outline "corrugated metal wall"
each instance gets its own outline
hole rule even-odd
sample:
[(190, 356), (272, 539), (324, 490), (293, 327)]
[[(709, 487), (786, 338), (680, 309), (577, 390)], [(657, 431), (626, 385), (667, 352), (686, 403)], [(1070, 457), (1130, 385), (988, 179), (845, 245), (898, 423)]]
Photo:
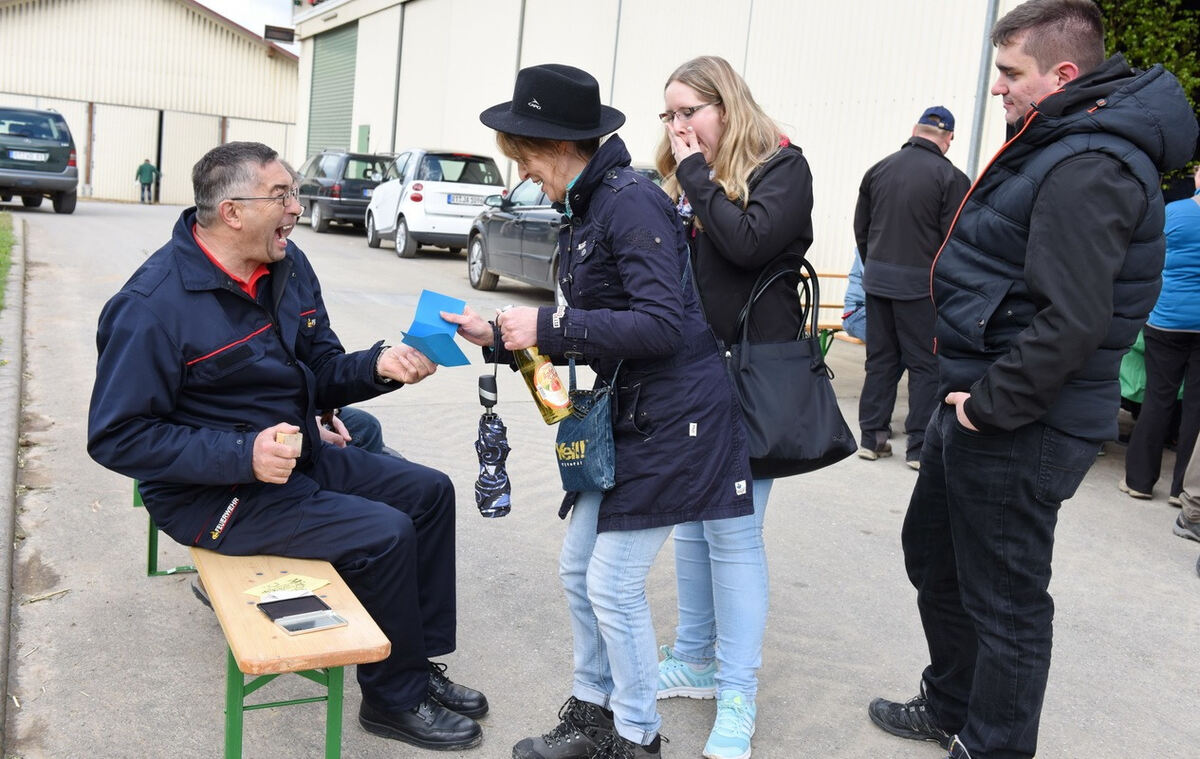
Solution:
[[(761, 105), (804, 150), (813, 168), (815, 241), (810, 257), (819, 271), (847, 272), (853, 251), (852, 216), (861, 177), (869, 166), (901, 146), (923, 108), (936, 103), (951, 108), (957, 119), (956, 141), (947, 157), (965, 170), (972, 137), (981, 54), (986, 43), (986, 0), (857, 0), (821, 4), (788, 0), (694, 0), (685, 6), (622, 0), (499, 0), (485, 4), (459, 0), (351, 0), (336, 7), (337, 15), (315, 11), (298, 19), (299, 37), (309, 40), (351, 19), (384, 38), (401, 23), (392, 12), (403, 4), (403, 33), (398, 61), (373, 56), (370, 81), (358, 80), (355, 93), (355, 126), (369, 124), (375, 151), (424, 145), (497, 154), (492, 133), (477, 122), (478, 111), (509, 97), (517, 68), (552, 61), (580, 66), (598, 78), (605, 101), (623, 111), (629, 119), (620, 132), (638, 163), (650, 163), (663, 129), (654, 116), (662, 109), (662, 89), (671, 71), (688, 58), (704, 54), (720, 54), (743, 74)], [(1004, 126), (1001, 112), (989, 102), (982, 132), (982, 165), (1002, 143)], [(382, 141), (391, 122), (381, 105), (399, 88), (399, 112), (394, 145)], [(824, 300), (840, 300), (845, 282), (830, 279)], [(383, 45), (359, 41), (359, 60)], [(486, 43), (486, 59), (462, 52)], [(999, 0), (1000, 16), (1021, 0)], [(309, 69), (313, 60), (302, 51), (301, 69)]]
[(294, 122), (297, 75), (296, 60), (220, 22), (181, 0), (19, 0), (0, 4), (0, 47), (5, 61), (0, 89), (11, 92), (191, 112), (208, 112), (253, 119), (284, 122)]
[[(228, 138), (264, 141), (287, 155), (291, 153), (299, 67), (295, 59), (217, 20), (184, 0), (0, 0), (0, 47), (4, 60), (0, 81), (0, 103), (52, 108), (63, 112), (75, 140), (80, 170), (80, 195), (136, 202), (139, 194), (133, 171), (146, 157), (157, 163), (159, 152), (159, 113), (163, 113), (161, 202), (191, 203), (190, 169), (197, 158), (220, 141), (219, 118), (228, 116)], [(87, 119), (89, 103), (95, 105), (90, 140)]]
[(358, 23), (352, 23), (315, 37), (313, 49), (313, 74), (311, 88), (311, 104), (307, 132), (307, 156), (317, 152), (324, 148), (352, 148), (352, 117), (355, 98), (355, 64), (358, 36)]

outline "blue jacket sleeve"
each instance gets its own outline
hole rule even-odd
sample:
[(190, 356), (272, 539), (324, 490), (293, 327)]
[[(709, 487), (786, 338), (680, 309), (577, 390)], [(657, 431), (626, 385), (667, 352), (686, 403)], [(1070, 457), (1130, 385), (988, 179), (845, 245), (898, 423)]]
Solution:
[(153, 312), (136, 296), (121, 292), (107, 304), (101, 313), (97, 341), (99, 357), (88, 422), (88, 450), (93, 459), (107, 468), (137, 479), (213, 485), (253, 482), (253, 443), (258, 430), (230, 431), (199, 429), (167, 421), (183, 382), (186, 361)]

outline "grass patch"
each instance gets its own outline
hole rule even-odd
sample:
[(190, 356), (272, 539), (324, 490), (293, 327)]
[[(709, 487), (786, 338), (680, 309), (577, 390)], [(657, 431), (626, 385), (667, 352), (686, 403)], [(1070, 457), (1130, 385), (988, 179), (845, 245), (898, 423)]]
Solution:
[(11, 252), (14, 240), (13, 230), (13, 218), (11, 212), (0, 212), (0, 311), (4, 306), (4, 295), (11, 262)]

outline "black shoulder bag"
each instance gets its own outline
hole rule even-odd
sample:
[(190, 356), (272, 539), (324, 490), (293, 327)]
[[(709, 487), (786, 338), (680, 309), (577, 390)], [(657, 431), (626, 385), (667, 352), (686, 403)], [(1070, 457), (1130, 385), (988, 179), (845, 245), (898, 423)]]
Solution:
[(853, 433), (841, 413), (831, 383), (832, 374), (825, 362), (818, 338), (819, 283), (816, 272), (808, 260), (800, 257), (801, 282), (797, 297), (801, 299), (803, 321), (810, 323), (806, 334), (803, 325), (796, 340), (781, 342), (751, 343), (748, 336), (752, 307), (771, 284), (796, 269), (790, 265), (759, 277), (738, 320), (739, 341), (728, 347), (725, 357), (728, 372), (741, 404), (748, 434), (749, 456), (756, 461), (755, 472), (764, 477), (781, 477), (814, 471), (846, 458), (858, 448)]

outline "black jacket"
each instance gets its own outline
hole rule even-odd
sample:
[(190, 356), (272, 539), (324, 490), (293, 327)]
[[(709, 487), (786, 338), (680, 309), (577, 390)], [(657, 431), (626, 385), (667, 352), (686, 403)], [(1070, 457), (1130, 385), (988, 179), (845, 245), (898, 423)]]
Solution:
[(929, 271), (934, 258), (950, 228), (959, 206), (970, 185), (969, 179), (946, 158), (936, 143), (914, 135), (897, 151), (878, 162), (866, 172), (861, 183), (854, 218), (855, 239), (863, 262), (863, 288), (870, 295), (897, 300), (913, 300), (929, 297)]
[[(812, 244), (812, 177), (807, 162), (798, 146), (786, 145), (749, 177), (749, 203), (745, 208), (726, 197), (721, 187), (709, 178), (710, 169), (701, 155), (690, 156), (678, 165), (676, 176), (701, 224), (691, 224), (690, 237), (693, 268), (705, 315), (717, 336), (725, 345), (736, 341), (737, 318), (761, 272), (770, 268), (783, 253), (803, 255)], [(751, 322), (751, 342), (763, 342), (795, 339), (801, 326), (796, 287), (798, 276), (780, 279), (756, 304)]]
[(1144, 322), (1157, 297), (1164, 252), (1160, 172), (1181, 166), (1189, 159), (1196, 144), (1197, 124), (1178, 81), (1159, 65), (1145, 72), (1134, 71), (1118, 55), (1038, 102), (975, 183), (932, 270), (932, 287), (938, 312), (936, 334), (941, 392), (970, 391), (964, 412), (979, 429), (1013, 429), (1036, 420), (1079, 437), (1102, 440), (1117, 434), (1119, 362)]

